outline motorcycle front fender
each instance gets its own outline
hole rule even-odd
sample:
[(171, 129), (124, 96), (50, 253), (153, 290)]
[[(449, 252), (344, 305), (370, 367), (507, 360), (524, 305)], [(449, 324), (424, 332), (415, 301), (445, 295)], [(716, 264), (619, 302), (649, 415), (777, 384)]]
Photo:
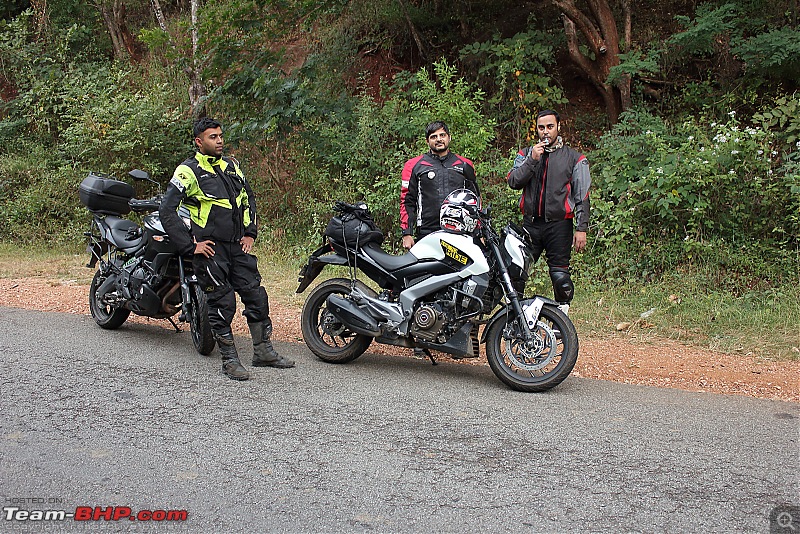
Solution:
[[(485, 343), (487, 334), (494, 324), (500, 321), (505, 321), (508, 315), (512, 311), (509, 306), (505, 306), (497, 311), (484, 328), (481, 335), (480, 343)], [(538, 295), (530, 298), (520, 300), (520, 305), (524, 308), (534, 303), (538, 299), (543, 304), (548, 304), (558, 306), (557, 302), (549, 298)]]
[(335, 253), (331, 254), (324, 254), (331, 251), (329, 245), (324, 245), (311, 254), (306, 265), (303, 266), (299, 274), (298, 282), (300, 283), (296, 291), (298, 294), (303, 292), (318, 276), (322, 271), (326, 265), (348, 265), (348, 258)]

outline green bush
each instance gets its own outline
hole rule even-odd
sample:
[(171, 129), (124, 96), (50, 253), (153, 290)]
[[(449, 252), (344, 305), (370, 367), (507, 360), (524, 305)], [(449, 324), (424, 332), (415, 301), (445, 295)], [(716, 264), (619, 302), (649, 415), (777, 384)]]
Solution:
[(64, 129), (59, 148), (81, 167), (122, 176), (134, 167), (148, 171), (155, 177), (163, 178), (170, 176), (175, 167), (189, 154), (191, 124), (177, 105), (178, 99), (172, 84), (151, 79), (149, 83), (137, 87), (132, 81), (136, 73), (123, 70), (113, 70), (102, 84), (85, 87), (81, 97), (69, 110), (70, 123)]
[(463, 47), (460, 52), (462, 59), (469, 61), (473, 60), (479, 62), (478, 72), (479, 78), (488, 77), (492, 94), (487, 103), (497, 110), (495, 113), (502, 124), (509, 121), (520, 129), (515, 132), (515, 139), (518, 144), (526, 142), (535, 126), (535, 122), (531, 120), (536, 114), (538, 110), (557, 107), (568, 102), (561, 89), (548, 73), (548, 67), (555, 62), (554, 47), (554, 36), (538, 30), (531, 29), (517, 34), (510, 38), (504, 39), (496, 35), (489, 41), (475, 43)]
[(789, 27), (785, 27), (756, 35), (733, 47), (731, 51), (745, 62), (748, 71), (751, 75), (769, 78), (785, 79), (797, 83), (800, 79), (800, 31)]
[(82, 234), (88, 213), (80, 205), (77, 186), (83, 177), (58, 157), (34, 145), (24, 145), (18, 153), (0, 156), (0, 225), (0, 240), (19, 244), (38, 244), (75, 246), (84, 239)]
[[(738, 254), (759, 242), (766, 249), (779, 249), (776, 266), (784, 266), (797, 248), (798, 224), (791, 208), (797, 211), (798, 176), (789, 164), (795, 155), (781, 152), (775, 135), (758, 127), (744, 126), (732, 111), (723, 123), (699, 117), (690, 118), (679, 124), (671, 125), (642, 111), (633, 111), (624, 115), (620, 124), (602, 140), (601, 147), (593, 155), (593, 199), (594, 245), (599, 248), (611, 275), (653, 276), (681, 264), (693, 264), (699, 259), (713, 257), (715, 249)], [(769, 277), (776, 269), (770, 268), (761, 276)]]

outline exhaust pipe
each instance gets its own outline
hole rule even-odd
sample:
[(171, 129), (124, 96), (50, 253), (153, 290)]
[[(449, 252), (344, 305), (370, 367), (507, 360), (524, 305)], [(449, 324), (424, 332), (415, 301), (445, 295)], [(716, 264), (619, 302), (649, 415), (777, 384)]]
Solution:
[(376, 337), (381, 336), (382, 332), (376, 320), (349, 300), (333, 294), (326, 299), (327, 309), (348, 328), (356, 333), (372, 337)]

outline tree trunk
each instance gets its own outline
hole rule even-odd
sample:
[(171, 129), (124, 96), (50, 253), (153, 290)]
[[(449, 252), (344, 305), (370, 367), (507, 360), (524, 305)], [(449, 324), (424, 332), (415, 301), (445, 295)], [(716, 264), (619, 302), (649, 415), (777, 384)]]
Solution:
[(417, 46), (420, 56), (420, 58), (424, 61), (427, 56), (427, 49), (423, 43), (422, 38), (417, 29), (414, 25), (408, 13), (407, 6), (403, 0), (399, 0), (399, 3), (413, 38)]
[(158, 23), (161, 30), (167, 33), (167, 29), (166, 20), (163, 14), (163, 11), (160, 5), (159, 0), (151, 0), (151, 5)]
[(191, 0), (191, 21), (192, 25), (191, 29), (192, 49), (191, 68), (188, 69), (190, 84), (188, 92), (193, 117), (196, 120), (206, 116), (207, 112), (205, 104), (205, 98), (207, 91), (205, 86), (200, 79), (198, 53), (198, 44), (199, 40), (197, 27), (199, 4), (200, 0)]
[[(207, 95), (207, 90), (200, 77), (200, 62), (198, 59), (198, 52), (199, 40), (197, 27), (199, 6), (200, 0), (191, 0), (191, 30), (192, 52), (190, 63), (183, 69), (189, 80), (188, 95), (192, 117), (196, 120), (206, 116), (207, 112), (205, 104), (205, 98)], [(159, 0), (151, 0), (151, 5), (160, 27), (165, 33), (168, 33), (168, 29)], [(177, 48), (170, 35), (169, 38), (169, 46), (175, 49)]]
[(109, 1), (97, 1), (92, 4), (99, 10), (111, 38), (115, 59), (122, 59), (126, 57), (135, 62), (141, 61), (142, 56), (141, 49), (136, 40), (130, 32), (127, 26), (126, 16), (127, 16), (125, 3), (121, 0), (113, 0)]
[[(611, 8), (606, 0), (587, 0), (588, 14), (577, 8), (574, 0), (552, 0), (554, 4), (563, 11), (563, 20), (569, 54), (584, 76), (600, 93), (605, 103), (608, 117), (612, 124), (618, 122), (620, 112), (630, 106), (630, 80), (627, 76), (613, 86), (606, 83), (611, 68), (619, 64), (620, 41), (615, 18)], [(628, 0), (622, 0), (623, 15), (625, 22), (625, 46), (629, 46), (630, 38), (630, 8)], [(580, 50), (578, 30), (593, 53), (594, 59), (583, 54)]]
[(49, 24), (49, 10), (47, 0), (31, 0), (30, 4), (33, 9), (37, 36), (41, 37), (46, 35)]

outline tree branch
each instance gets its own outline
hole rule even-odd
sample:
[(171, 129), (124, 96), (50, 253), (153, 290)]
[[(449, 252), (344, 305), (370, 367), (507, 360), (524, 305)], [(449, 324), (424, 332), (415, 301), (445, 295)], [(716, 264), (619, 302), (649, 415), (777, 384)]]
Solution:
[(593, 22), (577, 8), (573, 0), (552, 0), (554, 5), (561, 9), (573, 23), (573, 28), (575, 24), (581, 32), (586, 38), (595, 53), (599, 53), (604, 44), (603, 38)]
[(413, 23), (408, 13), (406, 4), (404, 0), (398, 0), (408, 25), (412, 34), (412, 36), (418, 48), (420, 55), (422, 59), (426, 58), (427, 54), (427, 50), (422, 41), (422, 38)]

